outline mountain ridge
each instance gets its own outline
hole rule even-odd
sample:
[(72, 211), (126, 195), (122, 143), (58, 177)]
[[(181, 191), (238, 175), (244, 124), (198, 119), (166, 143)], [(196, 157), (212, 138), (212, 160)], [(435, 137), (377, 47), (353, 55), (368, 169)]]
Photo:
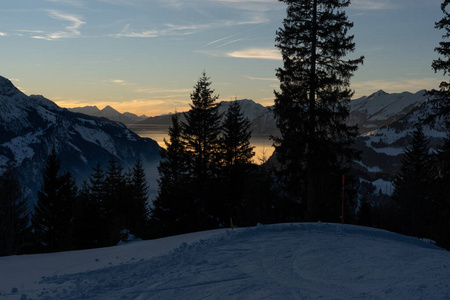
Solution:
[(127, 112), (121, 113), (109, 105), (100, 110), (97, 106), (88, 106), (80, 107), (68, 108), (69, 111), (75, 112), (97, 117), (103, 117), (108, 119), (114, 121), (120, 122), (124, 124), (133, 124), (146, 119), (148, 117), (144, 115), (139, 116), (135, 114)]
[(36, 193), (39, 189), (46, 160), (53, 148), (60, 157), (62, 171), (70, 171), (78, 183), (88, 178), (96, 164), (100, 163), (105, 169), (111, 157), (115, 157), (121, 164), (125, 168), (131, 167), (139, 156), (147, 170), (148, 180), (152, 182), (151, 189), (156, 189), (155, 179), (156, 167), (159, 162), (159, 156), (160, 148), (154, 140), (140, 137), (121, 123), (70, 111), (60, 107), (50, 100), (42, 96), (33, 95), (28, 96), (19, 90), (7, 79), (0, 76), (0, 172), (4, 171), (2, 167), (10, 163), (18, 170), (19, 176), (27, 188), (25, 192), (32, 204), (36, 199)]

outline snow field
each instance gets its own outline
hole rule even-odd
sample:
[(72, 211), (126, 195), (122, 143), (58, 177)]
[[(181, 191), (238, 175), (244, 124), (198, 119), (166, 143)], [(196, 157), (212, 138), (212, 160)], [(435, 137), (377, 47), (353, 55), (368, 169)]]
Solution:
[(425, 299), (450, 299), (450, 253), (416, 238), (407, 237), (381, 230), (348, 225), (312, 223), (281, 224), (238, 229), (233, 231), (228, 229), (195, 233), (150, 241), (137, 242), (108, 248), (60, 253), (0, 258), (0, 299), (198, 299)]

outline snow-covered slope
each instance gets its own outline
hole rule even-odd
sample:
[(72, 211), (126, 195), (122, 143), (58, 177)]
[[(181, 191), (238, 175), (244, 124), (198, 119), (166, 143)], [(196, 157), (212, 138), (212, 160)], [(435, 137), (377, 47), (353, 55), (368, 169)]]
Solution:
[[(118, 161), (126, 168), (134, 164), (139, 155), (146, 166), (154, 174), (159, 160), (159, 146), (155, 141), (139, 137), (122, 124), (105, 119), (72, 112), (59, 107), (51, 101), (41, 96), (28, 96), (21, 92), (7, 79), (0, 76), (0, 172), (4, 172), (2, 167), (10, 162), (18, 169), (22, 182), (25, 186), (27, 195), (32, 205), (36, 196), (36, 192), (40, 187), (46, 159), (54, 146), (60, 157), (63, 171), (70, 171), (79, 183), (90, 175), (94, 166), (99, 162), (105, 167), (111, 156), (115, 156)], [(156, 183), (151, 188), (156, 189)]]
[(4, 257), (0, 258), (0, 299), (10, 300), (21, 299), (219, 299), (427, 299), (450, 299), (450, 253), (420, 240), (380, 230), (340, 224), (303, 223), (299, 224), (282, 224), (232, 230), (226, 229), (195, 233), (155, 240), (138, 242), (107, 248), (60, 253)]

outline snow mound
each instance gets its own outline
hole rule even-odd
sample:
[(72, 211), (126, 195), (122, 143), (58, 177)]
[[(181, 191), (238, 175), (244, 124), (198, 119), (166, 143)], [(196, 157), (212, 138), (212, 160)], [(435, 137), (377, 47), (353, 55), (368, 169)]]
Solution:
[[(61, 253), (0, 258), (0, 277), (7, 279), (0, 283), (0, 299), (122, 299), (317, 299), (450, 299), (450, 253), (421, 240), (375, 229), (339, 224), (303, 223), (299, 224), (283, 224), (241, 229), (208, 231), (150, 241), (137, 242), (108, 248)], [(39, 269), (40, 278), (35, 278), (36, 282), (27, 282), (24, 275)], [(21, 272), (22, 276), (14, 276)]]

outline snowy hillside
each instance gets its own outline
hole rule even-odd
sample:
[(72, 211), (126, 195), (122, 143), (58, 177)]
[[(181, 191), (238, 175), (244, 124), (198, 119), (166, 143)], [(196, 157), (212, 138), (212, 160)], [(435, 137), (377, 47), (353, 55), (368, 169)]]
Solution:
[(340, 224), (303, 223), (299, 224), (283, 224), (233, 230), (226, 229), (195, 233), (155, 240), (137, 242), (107, 248), (60, 253), (4, 257), (0, 257), (0, 299), (10, 300), (17, 299), (209, 299), (430, 299), (450, 299), (450, 253), (420, 240), (380, 230)]

